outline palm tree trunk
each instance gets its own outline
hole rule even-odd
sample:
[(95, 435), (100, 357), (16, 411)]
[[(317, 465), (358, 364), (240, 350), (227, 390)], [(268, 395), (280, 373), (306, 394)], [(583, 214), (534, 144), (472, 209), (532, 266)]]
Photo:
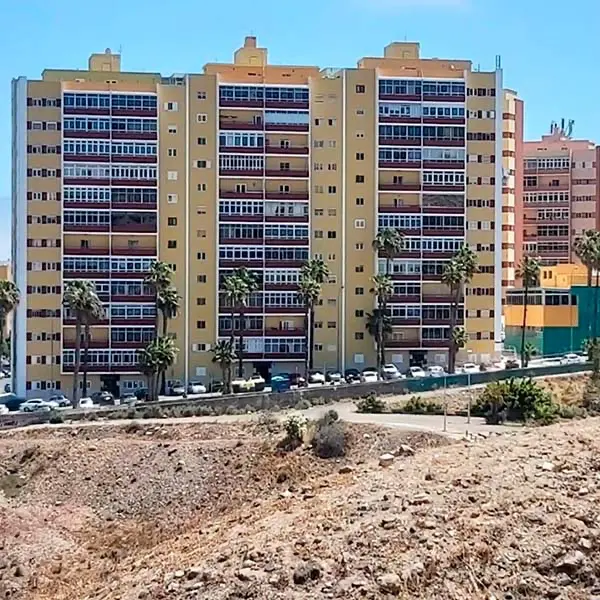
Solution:
[(594, 292), (594, 339), (597, 340), (598, 330), (597, 322), (598, 320), (598, 295), (600, 284), (600, 270), (597, 270), (596, 275), (595, 287)]
[(304, 322), (305, 332), (305, 377), (308, 382), (308, 376), (310, 368), (311, 359), (310, 358), (310, 349), (312, 342), (312, 338), (310, 328), (310, 316), (309, 318), (310, 309), (308, 305), (305, 308)]
[(77, 316), (75, 331), (75, 354), (74, 361), (73, 380), (72, 401), (72, 405), (75, 409), (78, 405), (78, 392), (79, 374), (81, 358), (81, 330), (82, 326), (80, 318)]
[(239, 341), (238, 364), (238, 377), (244, 377), (244, 372), (243, 362), (244, 352), (243, 346), (244, 340), (245, 316), (244, 309), (240, 309), (239, 316), (240, 321), (239, 334)]
[[(4, 358), (6, 353), (5, 352), (5, 334), (6, 320), (6, 315), (3, 311), (0, 315), (0, 357)], [(7, 358), (11, 358), (8, 355)]]
[(309, 369), (314, 369), (314, 343), (315, 321), (315, 312), (314, 305), (311, 304), (310, 308), (309, 317), (309, 321), (310, 343), (309, 347), (307, 349), (309, 360)]
[(86, 321), (84, 328), (84, 348), (82, 368), (83, 381), (82, 390), (83, 395), (87, 397), (88, 379), (88, 360), (89, 354), (90, 332), (90, 327), (88, 322)]
[(159, 335), (160, 317), (160, 313), (158, 305), (158, 295), (156, 292), (155, 297), (155, 315), (154, 336), (155, 340), (158, 339)]
[(231, 330), (230, 339), (232, 347), (235, 349), (235, 308), (233, 305), (231, 308)]
[(524, 290), (523, 316), (522, 328), (521, 343), (521, 350), (520, 354), (521, 360), (521, 366), (523, 369), (526, 365), (525, 356), (525, 346), (526, 332), (527, 318), (528, 298), (528, 294), (529, 288), (528, 283), (526, 280)]
[(385, 330), (384, 326), (385, 320), (387, 313), (387, 300), (384, 299), (381, 305), (380, 336), (381, 368), (386, 364), (385, 347)]
[[(166, 391), (166, 371), (162, 369), (160, 376), (161, 376), (160, 393), (161, 395), (165, 395)], [(165, 337), (167, 336), (168, 326), (168, 319), (165, 313), (163, 313), (162, 318), (162, 336)]]
[(453, 374), (455, 372), (456, 358), (456, 345), (452, 333), (456, 327), (459, 297), (460, 290), (457, 290), (456, 294), (453, 296), (450, 309), (450, 325), (449, 348), (449, 353), (448, 368), (449, 374)]

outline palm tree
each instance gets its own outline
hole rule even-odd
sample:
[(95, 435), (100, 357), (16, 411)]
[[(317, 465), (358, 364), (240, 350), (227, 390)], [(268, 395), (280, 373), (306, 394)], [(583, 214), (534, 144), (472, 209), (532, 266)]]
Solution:
[(383, 355), (382, 350), (383, 340), (392, 333), (392, 321), (390, 316), (380, 309), (378, 308), (371, 313), (366, 313), (366, 330), (371, 335), (375, 342), (376, 348), (376, 368), (378, 372), (381, 372)]
[[(449, 289), (451, 297), (450, 318), (450, 331), (453, 333), (457, 326), (460, 300), (464, 297), (464, 288), (466, 284), (470, 282), (477, 271), (477, 256), (468, 246), (464, 246), (458, 250), (447, 264), (442, 274), (441, 280)], [(459, 348), (455, 342), (454, 335), (450, 336), (448, 369), (451, 374), (455, 372), (456, 358)]]
[(90, 323), (104, 317), (104, 308), (96, 292), (94, 283), (90, 281), (77, 280), (66, 283), (63, 299), (63, 305), (75, 316), (75, 355), (73, 377), (73, 388), (72, 405), (77, 408), (78, 402), (78, 378), (81, 365), (81, 347), (82, 327), (84, 330), (83, 389), (82, 391), (87, 392), (87, 371), (90, 334)]
[(457, 326), (452, 331), (452, 337), (453, 345), (458, 349), (462, 349), (467, 346), (468, 340), (468, 335), (465, 328), (462, 326)]
[(523, 312), (523, 316), (521, 340), (521, 347), (520, 354), (522, 367), (526, 366), (525, 344), (527, 320), (528, 296), (530, 288), (536, 287), (539, 283), (540, 269), (540, 261), (536, 258), (525, 256), (522, 260), (516, 272), (516, 277), (522, 280), (524, 289)]
[(221, 340), (212, 349), (213, 356), (212, 361), (218, 364), (222, 372), (223, 388), (223, 393), (227, 394), (231, 393), (231, 368), (237, 357), (234, 344), (231, 340)]
[(598, 257), (598, 252), (600, 244), (600, 232), (592, 230), (585, 230), (583, 236), (576, 239), (574, 246), (575, 253), (587, 270), (587, 285), (590, 289), (592, 286), (592, 280), (593, 270), (596, 266)]
[[(388, 275), (379, 274), (372, 277), (373, 285), (371, 292), (376, 296), (377, 306), (377, 310), (382, 314), (389, 317), (387, 306), (389, 300), (393, 294), (394, 290), (393, 281)], [(386, 337), (382, 329), (378, 334), (378, 340), (379, 344), (378, 349), (379, 354), (378, 358), (378, 362), (382, 367), (385, 363), (385, 343)], [(378, 319), (379, 326), (383, 329), (384, 323), (384, 319)]]
[(534, 344), (530, 343), (526, 343), (525, 345), (524, 358), (525, 362), (521, 365), (524, 367), (527, 367), (529, 363), (533, 356), (537, 355), (537, 349)]
[(157, 400), (158, 382), (159, 375), (169, 369), (175, 362), (177, 356), (178, 350), (173, 339), (168, 336), (163, 336), (153, 340), (143, 349), (138, 353), (140, 371), (148, 377), (148, 394), (151, 399)]
[(238, 376), (243, 377), (244, 334), (245, 326), (245, 313), (251, 294), (260, 288), (256, 275), (250, 271), (245, 266), (236, 270), (230, 275), (225, 278), (223, 286), (225, 298), (231, 309), (231, 333), (230, 340), (233, 344), (235, 337), (235, 327), (236, 313), (239, 317), (239, 335), (238, 350), (237, 354), (238, 358)]
[(325, 262), (319, 258), (314, 258), (307, 261), (301, 266), (300, 279), (312, 279), (322, 285), (328, 279), (330, 272)]
[(159, 321), (161, 313), (159, 303), (159, 295), (164, 292), (164, 290), (172, 286), (172, 282), (173, 272), (171, 268), (167, 263), (159, 261), (154, 261), (151, 265), (148, 273), (144, 279), (144, 283), (149, 287), (150, 287), (155, 297), (156, 310), (155, 321), (155, 339), (159, 338)]
[(404, 246), (404, 236), (398, 229), (392, 228), (384, 228), (379, 230), (375, 238), (372, 243), (373, 250), (379, 255), (382, 255), (386, 260), (386, 267), (385, 274), (390, 275), (390, 271), (392, 258), (402, 250)]
[(6, 324), (8, 316), (15, 308), (19, 302), (20, 298), (20, 294), (18, 288), (12, 281), (6, 280), (0, 280), (0, 351), (4, 355), (6, 352), (6, 339), (5, 341)]
[[(175, 287), (169, 284), (165, 287), (159, 288), (156, 298), (157, 312), (162, 315), (162, 337), (168, 336), (168, 323), (170, 319), (176, 318), (180, 307), (180, 298)], [(165, 394), (166, 390), (166, 371), (162, 371), (161, 375), (160, 394)]]
[(298, 292), (298, 297), (303, 304), (305, 309), (304, 323), (305, 327), (305, 339), (306, 349), (305, 368), (307, 379), (309, 371), (313, 368), (315, 319), (315, 308), (318, 304), (321, 292), (321, 284), (307, 273), (301, 275)]

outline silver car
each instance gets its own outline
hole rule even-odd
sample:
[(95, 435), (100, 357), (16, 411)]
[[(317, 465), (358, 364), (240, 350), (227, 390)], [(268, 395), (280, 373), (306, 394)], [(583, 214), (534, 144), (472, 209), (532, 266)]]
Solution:
[(46, 401), (42, 399), (30, 399), (20, 405), (20, 410), (24, 412), (49, 412), (59, 407), (57, 404), (53, 402)]

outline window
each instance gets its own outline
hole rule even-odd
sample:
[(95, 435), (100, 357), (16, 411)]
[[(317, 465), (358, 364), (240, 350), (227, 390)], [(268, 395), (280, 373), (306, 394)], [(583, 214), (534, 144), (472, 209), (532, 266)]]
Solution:
[(329, 208), (328, 211), (328, 216), (336, 216), (337, 212), (335, 208)]
[(200, 100), (204, 100), (207, 98), (207, 94), (206, 91), (198, 91), (197, 94), (197, 99)]
[(323, 345), (319, 343), (315, 343), (314, 346), (314, 350), (317, 352), (319, 352), (323, 351)]
[(197, 161), (196, 162), (196, 167), (199, 168), (210, 168), (210, 161), (203, 160), (199, 160)]
[(328, 321), (327, 326), (330, 329), (335, 329), (336, 327), (336, 322), (334, 321)]
[(207, 141), (205, 137), (198, 137), (197, 140), (197, 144), (200, 145), (206, 145)]
[(328, 186), (328, 193), (331, 194), (335, 194), (337, 191), (337, 187), (335, 186)]
[(336, 239), (337, 235), (337, 232), (335, 231), (328, 231), (327, 234), (328, 239)]
[(206, 305), (206, 298), (202, 297), (198, 297), (197, 300), (197, 304), (198, 306), (202, 306)]
[(197, 329), (205, 329), (206, 327), (206, 322), (201, 320), (202, 321), (197, 321)]
[(204, 252), (198, 252), (197, 255), (197, 260), (206, 260), (206, 253)]
[(334, 148), (338, 145), (337, 144), (336, 140), (329, 140), (327, 144), (329, 148)]
[(177, 150), (174, 148), (168, 148), (168, 156), (171, 157), (176, 157), (177, 155)]
[(314, 215), (317, 216), (323, 216), (324, 214), (324, 209), (321, 209), (318, 208), (314, 209)]
[(164, 105), (164, 110), (167, 111), (173, 112), (178, 111), (178, 103), (176, 102), (165, 102)]
[(363, 219), (356, 219), (354, 223), (355, 228), (362, 229), (364, 229), (366, 226), (366, 221)]
[(208, 115), (203, 113), (199, 113), (198, 115), (197, 113), (197, 122), (200, 123), (206, 123), (208, 120)]
[(197, 238), (206, 238), (207, 233), (206, 230), (197, 230), (196, 235), (197, 233)]
[(355, 340), (363, 340), (364, 338), (364, 333), (362, 332), (355, 332), (354, 337)]
[(168, 171), (168, 180), (174, 181), (178, 179), (178, 172), (176, 171)]
[(207, 189), (207, 184), (205, 183), (201, 183), (197, 185), (197, 191), (201, 192), (205, 192)]
[(365, 182), (365, 178), (364, 175), (356, 175), (356, 180), (355, 178), (356, 183), (363, 183)]
[(319, 118), (315, 118), (314, 121), (315, 126), (319, 126), (321, 122), (321, 119)]
[(175, 217), (168, 217), (168, 226), (177, 226), (177, 218)]
[(168, 128), (168, 133), (171, 134), (176, 134), (177, 132), (177, 126), (175, 125), (169, 125)]
[(316, 230), (315, 229), (314, 234), (315, 239), (322, 239), (323, 237), (323, 233), (325, 233), (321, 230)]
[(336, 171), (337, 169), (337, 164), (335, 163), (329, 163), (328, 166), (328, 170), (331, 171)]
[(356, 85), (355, 90), (357, 94), (364, 94), (366, 90), (365, 85), (364, 85), (358, 84), (360, 85)]
[(206, 206), (200, 205), (198, 206), (197, 207), (197, 211), (196, 211), (198, 215), (203, 215), (207, 214), (207, 211)]
[(177, 241), (175, 240), (168, 240), (168, 247), (169, 249), (173, 249), (177, 247)]
[(361, 153), (356, 153), (356, 160), (357, 160), (361, 161), (365, 159), (365, 157), (364, 153), (360, 152)]
[(207, 281), (207, 276), (205, 275), (198, 275), (197, 278), (197, 282), (200, 283), (206, 283)]
[(358, 265), (356, 266), (355, 267), (355, 272), (358, 273), (363, 273), (364, 271), (364, 265)]
[(355, 317), (360, 318), (364, 317), (364, 310), (360, 309), (356, 309), (358, 310), (355, 310)]
[(355, 250), (360, 251), (364, 250), (364, 243), (360, 242), (355, 244)]
[(356, 205), (359, 206), (364, 206), (365, 202), (363, 197), (357, 197), (356, 200)]
[(178, 199), (178, 195), (176, 194), (168, 194), (167, 197), (167, 202), (173, 204), (173, 203), (177, 203)]
[(358, 288), (355, 288), (355, 295), (364, 295), (364, 288), (360, 287), (356, 287)]

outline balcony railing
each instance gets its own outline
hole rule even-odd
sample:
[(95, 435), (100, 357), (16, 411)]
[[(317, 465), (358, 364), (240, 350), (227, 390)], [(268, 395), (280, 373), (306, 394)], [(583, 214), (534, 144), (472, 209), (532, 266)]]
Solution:
[(64, 255), (91, 256), (102, 256), (110, 254), (109, 248), (90, 247), (72, 246), (65, 246), (63, 250)]
[(422, 211), (422, 207), (419, 205), (407, 205), (395, 206), (385, 205), (379, 204), (378, 209), (380, 213), (419, 213)]
[(305, 146), (278, 146), (266, 145), (265, 150), (266, 154), (294, 155), (305, 155), (309, 154), (309, 148)]
[(263, 123), (246, 122), (229, 119), (220, 119), (219, 126), (221, 130), (235, 130), (244, 131), (248, 130), (255, 131), (261, 131), (265, 129)]
[(267, 169), (265, 172), (266, 177), (285, 178), (305, 178), (309, 176), (308, 170), (304, 169)]
[(379, 160), (379, 167), (382, 169), (417, 169), (421, 168), (421, 161), (414, 161), (394, 162)]
[(265, 307), (265, 314), (304, 314), (305, 310), (302, 305), (295, 305), (291, 306), (287, 305), (283, 305), (277, 306), (270, 305)]
[(422, 146), (422, 141), (420, 137), (410, 138), (391, 138), (387, 137), (379, 136), (379, 146)]
[(466, 142), (465, 138), (424, 138), (423, 141), (423, 146), (442, 146), (461, 147), (465, 146)]
[(422, 348), (449, 348), (451, 342), (447, 339), (422, 339)]
[(137, 256), (157, 256), (157, 249), (154, 247), (126, 246), (114, 245), (112, 247), (112, 255)]
[(262, 191), (231, 190), (219, 190), (219, 197), (222, 199), (255, 199), (260, 200), (264, 198), (264, 192)]
[(309, 132), (309, 124), (291, 123), (265, 123), (265, 130), (268, 131), (296, 132)]
[(434, 191), (439, 192), (449, 191), (454, 192), (465, 192), (465, 185), (448, 184), (430, 183), (423, 183), (423, 192), (430, 192)]
[(295, 192), (267, 191), (265, 192), (266, 199), (285, 200), (309, 200), (309, 191)]
[(405, 183), (401, 182), (393, 183), (389, 183), (379, 182), (379, 191), (421, 191), (421, 183)]
[(112, 224), (112, 232), (133, 233), (157, 233), (157, 223), (124, 223), (122, 224)]

